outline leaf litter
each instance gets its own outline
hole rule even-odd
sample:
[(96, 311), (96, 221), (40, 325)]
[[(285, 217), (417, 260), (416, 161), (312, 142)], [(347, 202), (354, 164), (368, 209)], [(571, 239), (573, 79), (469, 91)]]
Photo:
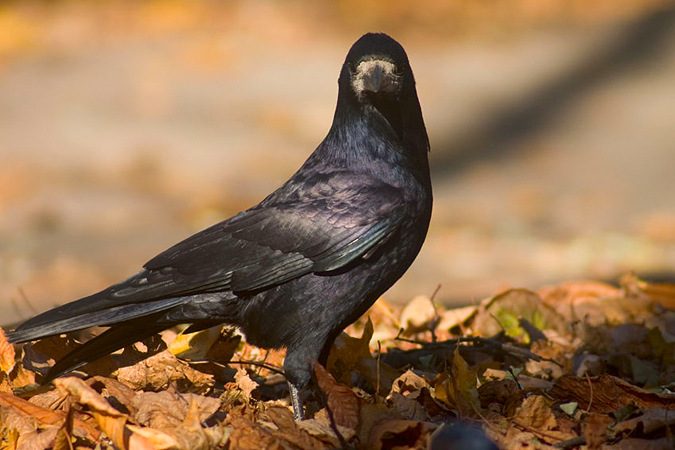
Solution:
[(283, 351), (265, 351), (249, 345), (237, 331), (217, 328), (189, 334), (174, 329), (97, 361), (47, 387), (38, 384), (51, 364), (88, 335), (61, 336), (26, 345), (9, 345), (0, 328), (0, 449), (119, 449), (123, 450), (214, 449), (302, 449), (353, 448), (357, 449), (452, 448), (462, 436), (489, 438), (501, 449), (666, 449), (675, 448), (675, 304), (675, 285), (647, 283), (627, 274), (618, 287), (595, 282), (567, 283), (534, 291), (512, 288), (467, 308), (445, 309), (426, 297), (418, 297), (399, 309), (380, 299), (368, 315), (352, 325), (336, 339), (326, 367), (315, 363), (315, 387), (303, 393), (307, 420), (295, 422), (282, 372)]

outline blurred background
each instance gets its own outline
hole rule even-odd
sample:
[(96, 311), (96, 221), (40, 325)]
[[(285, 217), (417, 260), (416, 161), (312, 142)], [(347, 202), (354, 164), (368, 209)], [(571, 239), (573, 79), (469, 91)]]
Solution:
[(613, 280), (629, 270), (653, 278), (671, 278), (675, 264), (675, 3), (655, 0), (418, 0), (335, 1), (53, 0), (49, 1), (0, 1), (0, 324), (16, 322), (47, 308), (99, 290), (136, 272), (144, 262), (184, 237), (252, 205), (287, 179), (325, 136), (333, 117), (339, 68), (350, 45), (366, 31), (386, 31), (403, 44), (411, 60), (431, 142), (435, 208), (427, 242), (413, 268), (384, 297), (392, 303), (405, 303), (417, 294), (430, 295), (442, 284), (435, 299), (449, 305), (471, 303), (507, 287), (534, 287), (577, 279)]

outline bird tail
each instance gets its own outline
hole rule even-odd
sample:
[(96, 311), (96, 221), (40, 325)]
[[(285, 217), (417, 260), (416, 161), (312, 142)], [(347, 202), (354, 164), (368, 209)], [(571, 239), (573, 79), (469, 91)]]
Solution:
[(139, 341), (143, 340), (166, 329), (166, 325), (160, 326), (145, 326), (121, 324), (113, 327), (83, 344), (59, 360), (49, 371), (41, 383), (46, 384), (58, 377), (87, 364), (101, 357)]
[(7, 334), (8, 341), (12, 343), (20, 343), (79, 330), (95, 326), (108, 326), (155, 314), (172, 308), (187, 301), (185, 297), (177, 297), (148, 302), (127, 304), (89, 312), (68, 317), (61, 312), (61, 307), (43, 313), (25, 322)]

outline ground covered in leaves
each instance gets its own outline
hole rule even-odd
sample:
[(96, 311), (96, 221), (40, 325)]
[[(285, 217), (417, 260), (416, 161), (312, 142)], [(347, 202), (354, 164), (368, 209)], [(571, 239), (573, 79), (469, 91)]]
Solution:
[(627, 275), (619, 288), (594, 282), (569, 283), (534, 291), (514, 288), (469, 307), (445, 310), (426, 297), (417, 297), (400, 310), (381, 300), (359, 321), (337, 339), (326, 368), (315, 364), (316, 387), (305, 393), (307, 420), (294, 422), (282, 373), (283, 351), (265, 352), (249, 345), (233, 330), (212, 329), (189, 335), (173, 330), (84, 367), (73, 376), (55, 380), (54, 386), (43, 387), (38, 384), (50, 365), (88, 335), (63, 336), (21, 346), (11, 346), (0, 329), (0, 449), (200, 449), (443, 448), (467, 448), (467, 440), (482, 438), (479, 429), (501, 448), (671, 449), (675, 446), (675, 285), (651, 285)]

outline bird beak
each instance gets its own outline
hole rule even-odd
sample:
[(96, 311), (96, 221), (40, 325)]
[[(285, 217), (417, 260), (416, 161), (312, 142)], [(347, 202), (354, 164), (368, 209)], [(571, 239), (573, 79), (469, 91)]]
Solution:
[(352, 85), (355, 92), (358, 96), (362, 96), (368, 93), (390, 93), (396, 91), (399, 86), (401, 77), (396, 74), (396, 68), (394, 64), (388, 61), (380, 59), (371, 59), (360, 62), (356, 69), (352, 79)]

